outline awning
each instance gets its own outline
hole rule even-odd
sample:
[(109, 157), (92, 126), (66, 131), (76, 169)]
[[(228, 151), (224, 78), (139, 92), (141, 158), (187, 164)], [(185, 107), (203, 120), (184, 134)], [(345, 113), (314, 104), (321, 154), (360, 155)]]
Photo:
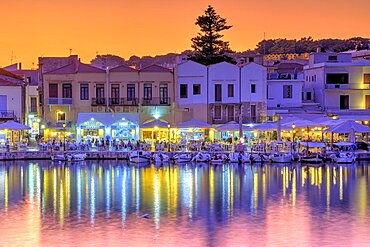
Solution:
[(10, 120), (12, 121), (8, 121), (4, 123), (0, 124), (0, 130), (6, 130), (4, 129), (13, 130), (26, 130), (31, 129), (30, 127), (17, 122)]
[(138, 118), (139, 120), (138, 114), (128, 113), (112, 113), (108, 112), (110, 113), (80, 113), (78, 114), (77, 125), (78, 126), (88, 121), (95, 120), (102, 123), (105, 126), (109, 126), (119, 121), (126, 120), (130, 121), (137, 125), (138, 125)]
[(325, 147), (325, 143), (319, 142), (299, 142), (300, 145), (303, 146), (310, 148), (321, 148)]
[(194, 119), (178, 124), (177, 127), (180, 128), (211, 128), (212, 126), (212, 125), (202, 121)]
[(330, 132), (334, 133), (347, 134), (351, 133), (351, 131), (354, 131), (356, 133), (370, 133), (370, 127), (363, 125), (351, 120), (348, 120), (348, 121), (332, 127), (326, 130), (325, 132)]
[(149, 120), (145, 122), (141, 125), (140, 124), (140, 128), (156, 128), (154, 127), (163, 128), (168, 128), (169, 123), (167, 121), (159, 119), (151, 119), (153, 120)]
[(370, 115), (338, 115), (338, 118), (344, 120), (363, 121), (369, 121), (370, 119)]

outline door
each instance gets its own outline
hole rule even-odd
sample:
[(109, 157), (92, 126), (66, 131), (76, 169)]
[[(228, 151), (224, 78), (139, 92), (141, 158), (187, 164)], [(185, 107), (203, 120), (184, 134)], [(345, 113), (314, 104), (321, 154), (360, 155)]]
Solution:
[(256, 110), (256, 105), (251, 105), (251, 120), (252, 122), (256, 122), (256, 115), (257, 117)]
[(370, 95), (365, 95), (365, 109), (370, 109)]
[(160, 85), (160, 104), (168, 104), (169, 100), (168, 99), (168, 86), (167, 84), (164, 84)]
[(220, 84), (216, 84), (215, 87), (215, 101), (222, 101), (222, 85)]
[(234, 105), (228, 105), (227, 110), (227, 119), (228, 117), (227, 121), (229, 121), (227, 122), (234, 121)]
[(340, 95), (340, 109), (349, 109), (349, 95)]
[(112, 84), (111, 87), (111, 104), (114, 105), (118, 105), (119, 103), (120, 95), (120, 91), (119, 84)]
[(101, 105), (105, 104), (105, 100), (104, 85), (102, 84), (98, 84), (96, 87), (96, 103), (100, 105)]

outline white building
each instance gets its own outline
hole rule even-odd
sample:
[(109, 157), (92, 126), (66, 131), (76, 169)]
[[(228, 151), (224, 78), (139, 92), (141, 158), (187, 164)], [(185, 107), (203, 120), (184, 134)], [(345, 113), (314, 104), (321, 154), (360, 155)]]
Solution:
[(370, 114), (370, 61), (362, 59), (352, 60), (351, 54), (345, 53), (315, 53), (310, 56), (309, 65), (304, 67), (305, 77), (305, 88), (311, 89), (313, 99), (321, 105), (322, 109), (328, 113), (342, 115)]
[(220, 124), (232, 121), (238, 122), (242, 110), (243, 122), (256, 122), (263, 121), (266, 116), (266, 68), (253, 62), (241, 67), (226, 62), (205, 66), (192, 61), (188, 61), (177, 66), (176, 73), (178, 100), (178, 107), (177, 111), (184, 114), (178, 114), (177, 122), (185, 121), (192, 118), (204, 121), (213, 124)]

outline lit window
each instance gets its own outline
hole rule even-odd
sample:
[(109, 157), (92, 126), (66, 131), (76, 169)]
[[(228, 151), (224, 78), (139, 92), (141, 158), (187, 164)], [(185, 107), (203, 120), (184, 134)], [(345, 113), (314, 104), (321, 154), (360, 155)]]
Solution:
[(65, 121), (66, 120), (66, 116), (65, 112), (57, 112), (57, 121)]

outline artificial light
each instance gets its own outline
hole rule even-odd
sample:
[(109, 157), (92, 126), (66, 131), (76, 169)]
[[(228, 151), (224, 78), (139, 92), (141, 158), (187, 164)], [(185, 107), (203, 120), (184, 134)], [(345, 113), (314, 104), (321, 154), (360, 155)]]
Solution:
[(167, 127), (170, 128), (171, 127), (169, 123)]
[(158, 126), (154, 126), (154, 130), (157, 131), (158, 130)]
[(159, 119), (160, 115), (156, 112), (153, 116), (155, 119)]
[(43, 123), (41, 126), (41, 129), (45, 129), (45, 125)]
[(292, 123), (292, 129), (295, 129), (296, 126), (295, 123)]
[(366, 126), (369, 122), (367, 120), (363, 122), (366, 124)]

